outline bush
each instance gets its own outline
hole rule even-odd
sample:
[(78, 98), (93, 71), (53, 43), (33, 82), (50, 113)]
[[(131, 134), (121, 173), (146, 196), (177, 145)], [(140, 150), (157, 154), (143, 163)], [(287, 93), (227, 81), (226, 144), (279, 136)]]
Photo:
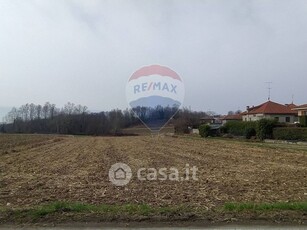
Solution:
[(253, 136), (257, 136), (260, 140), (264, 140), (266, 138), (272, 138), (273, 136), (273, 128), (275, 128), (277, 124), (277, 121), (270, 119), (261, 119), (263, 120), (255, 121), (247, 121), (249, 122), (241, 121), (230, 121), (225, 124), (222, 129), (222, 132), (228, 133), (235, 136), (243, 136), (248, 139), (249, 139)]
[(229, 121), (223, 126), (223, 128), (224, 126), (223, 131), (225, 131), (230, 134), (237, 136), (242, 136), (244, 135), (245, 127), (245, 123), (242, 121)]
[(247, 122), (243, 121), (228, 121), (223, 127), (223, 131), (227, 131), (224, 133), (228, 133), (235, 136), (246, 136), (246, 133), (247, 129), (252, 129), (256, 130), (257, 124), (257, 122), (251, 121)]
[(225, 124), (224, 126), (220, 127), (220, 130), (221, 134), (228, 134), (228, 128)]
[(256, 136), (256, 132), (255, 128), (249, 127), (247, 129), (246, 127), (245, 134), (244, 135), (246, 139), (251, 139), (251, 137)]
[(299, 119), (300, 124), (304, 127), (307, 127), (307, 116), (301, 116)]
[(292, 140), (303, 141), (307, 141), (307, 128), (293, 128), (287, 127), (289, 128), (274, 128), (273, 133), (273, 135), (274, 139), (283, 140)]
[(257, 122), (257, 137), (261, 140), (265, 140), (263, 139), (270, 138), (270, 140), (273, 136), (273, 130), (277, 124), (277, 122), (276, 120), (268, 119), (262, 119)]
[(210, 134), (211, 127), (208, 125), (203, 124), (203, 126), (202, 124), (199, 128), (199, 133), (201, 137), (208, 137)]
[(188, 127), (189, 125), (187, 120), (183, 118), (179, 118), (174, 121), (174, 125), (175, 133), (178, 134), (188, 134), (190, 131)]

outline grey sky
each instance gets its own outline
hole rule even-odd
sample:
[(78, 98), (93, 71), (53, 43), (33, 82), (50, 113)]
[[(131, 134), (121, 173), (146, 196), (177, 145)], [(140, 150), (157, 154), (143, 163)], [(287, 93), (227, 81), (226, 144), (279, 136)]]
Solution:
[(244, 110), (246, 105), (254, 105), (264, 102), (267, 98), (267, 90), (264, 82), (273, 81), (272, 100), (282, 103), (290, 103), (293, 93), (297, 104), (307, 103), (306, 89), (307, 81), (307, 0), (220, 0), (202, 1), (184, 0), (172, 1), (168, 0), (134, 1), (124, 0), (120, 1), (68, 0), (0, 0), (0, 107), (17, 106), (30, 102), (43, 104), (46, 100), (61, 106), (69, 101), (86, 105), (93, 110), (108, 110), (114, 108), (126, 108), (125, 85), (131, 74), (140, 67), (152, 64), (160, 64), (173, 68), (184, 80), (186, 89), (185, 106), (190, 106), (194, 110), (211, 110), (221, 113), (238, 109)]

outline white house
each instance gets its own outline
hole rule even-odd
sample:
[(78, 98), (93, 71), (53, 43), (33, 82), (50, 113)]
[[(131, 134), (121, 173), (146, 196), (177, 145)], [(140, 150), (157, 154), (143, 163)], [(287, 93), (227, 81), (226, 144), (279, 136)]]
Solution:
[(243, 113), (242, 120), (245, 121), (256, 121), (262, 119), (274, 119), (278, 121), (278, 122), (289, 123), (293, 123), (297, 121), (298, 121), (298, 114), (297, 112), (292, 110), (295, 106), (294, 104), (287, 104), (285, 105), (270, 101), (268, 101), (260, 105), (251, 107), (247, 107), (247, 111)]

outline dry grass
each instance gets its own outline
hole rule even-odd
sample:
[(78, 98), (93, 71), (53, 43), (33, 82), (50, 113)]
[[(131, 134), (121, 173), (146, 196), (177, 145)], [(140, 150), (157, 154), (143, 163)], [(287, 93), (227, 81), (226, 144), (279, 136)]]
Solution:
[[(0, 135), (0, 207), (19, 208), (28, 208), (60, 201), (75, 202), (93, 205), (124, 205), (129, 204), (136, 205), (145, 204), (151, 207), (169, 207), (181, 205), (195, 209), (213, 211), (223, 207), (225, 203), (250, 203), (303, 202), (307, 200), (307, 157), (306, 150), (283, 148), (274, 148), (263, 145), (211, 139), (205, 140), (198, 138), (146, 137), (79, 137), (36, 135)], [(117, 162), (123, 162), (129, 165), (135, 173), (139, 167), (176, 167), (182, 171), (186, 164), (199, 167), (198, 181), (140, 181), (134, 176), (131, 182), (125, 187), (115, 187), (109, 182), (108, 173), (110, 166)]]

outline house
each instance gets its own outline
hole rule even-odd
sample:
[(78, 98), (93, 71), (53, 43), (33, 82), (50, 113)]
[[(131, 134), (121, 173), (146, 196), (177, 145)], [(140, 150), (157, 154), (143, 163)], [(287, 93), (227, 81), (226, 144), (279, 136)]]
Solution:
[(213, 124), (215, 120), (213, 116), (208, 116), (210, 115), (200, 118), (200, 123), (203, 124)]
[(221, 118), (222, 122), (223, 125), (227, 123), (229, 121), (242, 121), (242, 119), (243, 113), (239, 114), (227, 115)]
[(296, 106), (291, 109), (296, 112), (298, 115), (300, 124), (303, 126), (307, 126), (307, 104), (303, 104), (305, 105)]
[(203, 124), (222, 124), (222, 121), (219, 115), (213, 116), (209, 116), (210, 115), (200, 118), (200, 123)]
[(293, 104), (294, 103), (285, 105), (270, 101), (268, 101), (260, 105), (251, 107), (247, 106), (247, 111), (243, 113), (242, 120), (245, 121), (257, 121), (261, 119), (274, 119), (278, 121), (278, 122), (287, 123), (293, 123), (298, 121), (298, 115), (296, 111), (292, 110), (296, 106)]

